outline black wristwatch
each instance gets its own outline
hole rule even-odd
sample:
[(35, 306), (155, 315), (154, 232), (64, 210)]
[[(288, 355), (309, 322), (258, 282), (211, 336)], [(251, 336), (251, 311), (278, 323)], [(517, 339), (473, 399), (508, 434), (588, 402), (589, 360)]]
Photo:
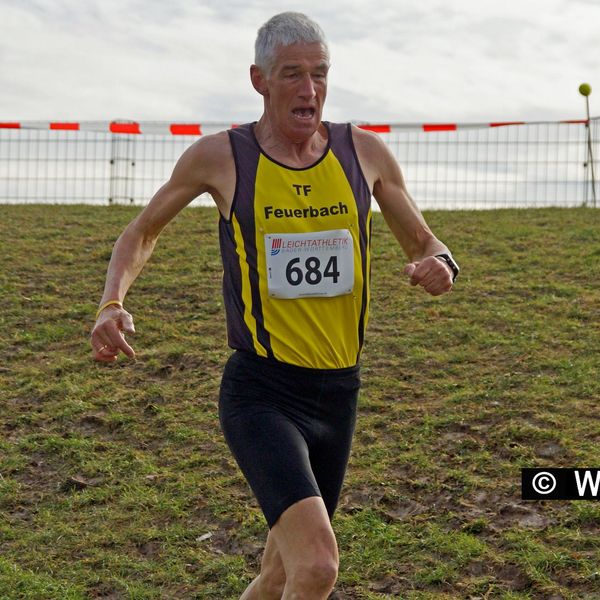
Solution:
[(460, 270), (457, 264), (450, 255), (445, 253), (435, 255), (435, 257), (440, 259), (444, 261), (448, 265), (452, 271), (453, 277), (452, 281), (454, 282), (460, 271)]

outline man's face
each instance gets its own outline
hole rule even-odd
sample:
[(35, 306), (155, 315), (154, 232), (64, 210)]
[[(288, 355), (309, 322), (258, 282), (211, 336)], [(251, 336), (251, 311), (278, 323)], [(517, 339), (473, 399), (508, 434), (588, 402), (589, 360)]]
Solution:
[(268, 76), (262, 78), (262, 92), (266, 100), (268, 114), (280, 130), (291, 139), (300, 141), (309, 137), (315, 132), (321, 121), (322, 111), (327, 91), (327, 77), (329, 66), (328, 52), (321, 43), (295, 44), (280, 48), (277, 52), (275, 61)]

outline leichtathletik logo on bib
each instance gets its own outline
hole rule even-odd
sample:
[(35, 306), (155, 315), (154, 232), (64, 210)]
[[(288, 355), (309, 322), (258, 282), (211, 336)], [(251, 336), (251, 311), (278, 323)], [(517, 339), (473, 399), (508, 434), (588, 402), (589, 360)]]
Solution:
[(269, 296), (288, 299), (306, 297), (332, 297), (351, 293), (354, 285), (354, 262), (353, 241), (350, 231), (345, 229), (318, 232), (286, 234), (265, 234), (265, 248), (268, 286)]

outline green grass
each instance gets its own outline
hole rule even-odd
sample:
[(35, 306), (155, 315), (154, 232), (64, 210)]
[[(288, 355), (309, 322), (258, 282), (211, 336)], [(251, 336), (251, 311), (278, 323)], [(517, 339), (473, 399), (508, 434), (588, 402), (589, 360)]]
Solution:
[[(600, 507), (594, 502), (521, 502), (520, 468), (526, 466), (600, 466), (600, 378), (597, 373), (600, 335), (600, 212), (584, 208), (426, 213), (433, 230), (451, 246), (463, 270), (453, 293), (437, 299), (409, 286), (402, 274), (404, 258), (379, 214), (374, 216), (372, 309), (363, 358), (363, 385), (353, 453), (334, 526), (342, 554), (337, 599), (591, 599), (600, 597)], [(217, 396), (221, 370), (227, 357), (215, 210), (189, 208), (165, 230), (153, 257), (125, 300), (138, 330), (130, 339), (138, 354), (137, 361), (103, 365), (92, 362), (88, 339), (113, 242), (138, 209), (122, 207), (46, 206), (0, 206), (0, 235), (2, 310), (0, 314), (0, 598), (9, 600), (150, 599), (236, 599), (257, 572), (267, 527), (218, 430)]]

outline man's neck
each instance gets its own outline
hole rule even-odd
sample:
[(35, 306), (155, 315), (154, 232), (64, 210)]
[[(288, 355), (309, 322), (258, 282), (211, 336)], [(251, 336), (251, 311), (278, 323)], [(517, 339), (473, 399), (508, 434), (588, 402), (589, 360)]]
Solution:
[(321, 157), (327, 145), (327, 130), (322, 123), (307, 139), (292, 139), (274, 125), (267, 116), (263, 115), (256, 125), (254, 130), (258, 143), (267, 154), (276, 160), (290, 166), (301, 168), (311, 165)]

